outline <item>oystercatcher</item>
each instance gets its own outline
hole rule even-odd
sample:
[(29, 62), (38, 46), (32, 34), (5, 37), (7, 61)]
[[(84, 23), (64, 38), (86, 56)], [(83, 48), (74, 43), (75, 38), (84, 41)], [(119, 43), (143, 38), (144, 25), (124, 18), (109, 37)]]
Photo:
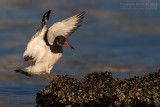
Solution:
[(25, 61), (32, 60), (32, 65), (22, 69), (15, 70), (15, 72), (19, 72), (27, 76), (31, 76), (34, 74), (40, 75), (41, 74), (47, 74), (47, 79), (50, 83), (50, 78), (54, 78), (51, 74), (50, 76), (50, 72), (55, 63), (61, 58), (63, 51), (63, 45), (66, 45), (73, 49), (75, 49), (65, 41), (78, 27), (80, 27), (79, 23), (81, 22), (85, 12), (84, 11), (71, 17), (60, 22), (58, 22), (54, 24), (48, 29), (46, 28), (46, 24), (49, 19), (49, 18), (51, 11), (52, 10), (50, 10), (46, 12), (43, 17), (42, 22), (41, 28), (37, 30), (36, 34), (31, 38), (27, 44), (26, 49), (23, 55)]

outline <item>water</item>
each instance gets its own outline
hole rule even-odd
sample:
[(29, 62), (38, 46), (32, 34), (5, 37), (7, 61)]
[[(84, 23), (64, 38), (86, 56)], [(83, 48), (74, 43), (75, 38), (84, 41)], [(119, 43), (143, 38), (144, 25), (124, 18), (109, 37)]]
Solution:
[(81, 27), (66, 41), (76, 48), (75, 52), (69, 48), (64, 46), (64, 53), (61, 59), (53, 68), (51, 74), (54, 75), (63, 75), (67, 74), (72, 77), (79, 79), (83, 78), (86, 74), (94, 72), (105, 72), (106, 70), (112, 72), (114, 77), (123, 78), (129, 78), (135, 76), (142, 76), (159, 68), (160, 58), (160, 20), (158, 1), (156, 0), (152, 0), (150, 1), (144, 0), (132, 2), (123, 0), (119, 1), (93, 0), (92, 1), (88, 0), (74, 1), (76, 0), (64, 1), (46, 0), (45, 2), (41, 0), (30, 0), (24, 1), (16, 0), (12, 1), (8, 0), (1, 0), (0, 7), (0, 46), (0, 102), (1, 106), (7, 107), (12, 105), (17, 107), (26, 106), (35, 106), (36, 93), (41, 89), (45, 87), (48, 83), (45, 76), (35, 76), (31, 78), (25, 76), (14, 72), (14, 69), (23, 68), (29, 64), (24, 61), (22, 56), (27, 42), (33, 35), (39, 27), (41, 23), (41, 19), (44, 13), (50, 9), (52, 10), (51, 16), (49, 22), (47, 23), (48, 27), (57, 21), (60, 21), (73, 15), (85, 9), (86, 14)]

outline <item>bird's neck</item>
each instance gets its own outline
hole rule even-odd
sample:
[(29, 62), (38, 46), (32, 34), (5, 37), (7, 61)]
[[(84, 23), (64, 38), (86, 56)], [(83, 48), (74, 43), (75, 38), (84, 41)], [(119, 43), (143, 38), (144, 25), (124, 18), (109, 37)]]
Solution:
[(50, 45), (50, 48), (53, 53), (63, 53), (63, 49), (62, 46), (61, 46), (57, 44), (52, 44), (54, 45)]

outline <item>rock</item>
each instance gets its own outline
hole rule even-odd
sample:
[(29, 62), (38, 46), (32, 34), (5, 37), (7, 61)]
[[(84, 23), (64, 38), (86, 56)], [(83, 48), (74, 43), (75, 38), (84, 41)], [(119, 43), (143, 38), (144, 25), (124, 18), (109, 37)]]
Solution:
[(111, 73), (110, 72), (100, 73), (93, 73), (86, 76), (80, 81), (77, 80), (73, 78), (68, 77), (67, 75), (63, 76), (58, 76), (45, 88), (41, 90), (37, 93), (36, 103), (39, 104), (36, 106), (42, 107), (59, 106), (57, 107), (65, 106), (69, 107), (74, 106), (85, 106), (83, 107), (92, 106), (144, 106), (151, 106), (156, 107), (160, 106), (160, 70), (157, 70), (157, 71), (151, 74), (151, 73), (141, 78), (135, 76), (134, 78), (122, 80), (123, 79), (115, 79), (113, 78)]

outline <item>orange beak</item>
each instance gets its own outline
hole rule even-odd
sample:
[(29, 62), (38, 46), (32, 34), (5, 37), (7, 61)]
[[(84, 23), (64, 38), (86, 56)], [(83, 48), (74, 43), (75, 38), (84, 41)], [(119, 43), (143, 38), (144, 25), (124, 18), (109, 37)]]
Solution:
[(66, 42), (64, 42), (64, 46), (65, 45), (73, 49), (74, 50), (76, 49), (70, 45)]

